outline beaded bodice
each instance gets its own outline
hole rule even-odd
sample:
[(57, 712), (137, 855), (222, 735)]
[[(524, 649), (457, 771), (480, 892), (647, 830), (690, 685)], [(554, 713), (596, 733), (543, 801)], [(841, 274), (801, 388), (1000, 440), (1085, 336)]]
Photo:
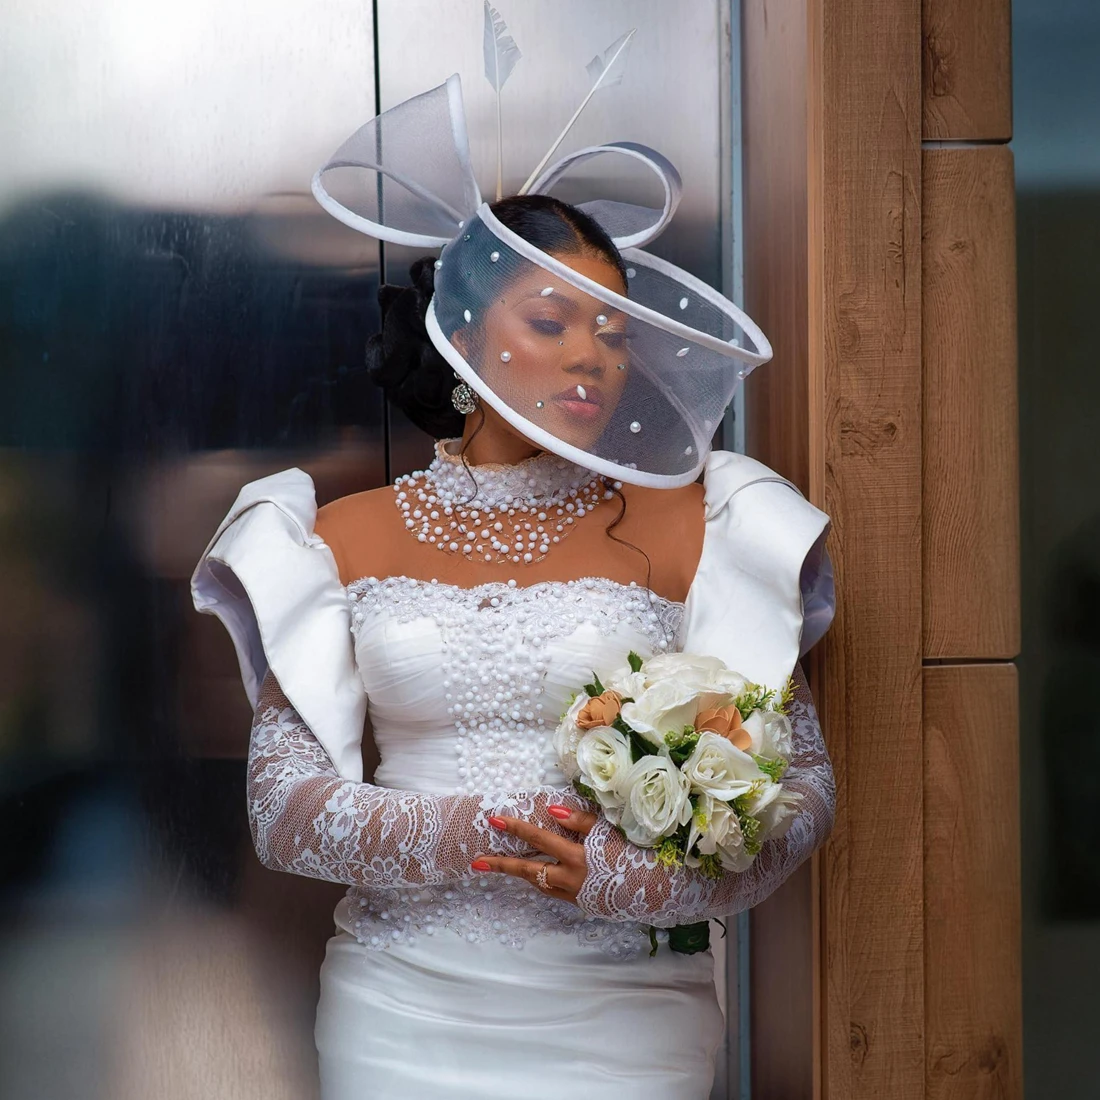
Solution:
[[(371, 720), (381, 761), (373, 780), (380, 786), (437, 794), (492, 794), (543, 787), (567, 787), (551, 743), (552, 732), (573, 694), (595, 669), (618, 666), (631, 649), (645, 654), (677, 648), (683, 607), (641, 588), (598, 578), (520, 586), (516, 581), (487, 583), (468, 588), (398, 577), (361, 579), (348, 586), (357, 665), (368, 695)], [(589, 920), (574, 906), (540, 896), (527, 883), (500, 875), (460, 882), (398, 889), (352, 888), (343, 910), (350, 932), (372, 947), (448, 927), (474, 939), (494, 937), (518, 946), (536, 930), (571, 930), (615, 953), (638, 951), (649, 944), (639, 925)]]

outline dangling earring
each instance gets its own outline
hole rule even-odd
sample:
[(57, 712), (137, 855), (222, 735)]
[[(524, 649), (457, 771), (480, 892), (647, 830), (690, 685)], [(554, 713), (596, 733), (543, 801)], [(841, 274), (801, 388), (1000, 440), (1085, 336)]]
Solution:
[(451, 399), (456, 410), (463, 415), (468, 415), (475, 411), (479, 403), (478, 394), (464, 381), (460, 379), (452, 391)]

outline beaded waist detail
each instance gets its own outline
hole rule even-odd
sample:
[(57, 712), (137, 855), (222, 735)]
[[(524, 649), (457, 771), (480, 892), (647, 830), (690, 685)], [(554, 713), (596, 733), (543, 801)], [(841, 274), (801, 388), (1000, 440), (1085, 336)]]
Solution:
[(538, 894), (529, 883), (499, 876), (485, 876), (442, 886), (378, 890), (351, 888), (338, 912), (338, 923), (369, 950), (384, 950), (395, 945), (414, 944), (422, 937), (458, 934), (472, 944), (495, 941), (520, 950), (535, 935), (569, 935), (615, 959), (632, 959), (651, 948), (647, 927), (637, 922), (613, 922), (584, 914), (576, 905)]

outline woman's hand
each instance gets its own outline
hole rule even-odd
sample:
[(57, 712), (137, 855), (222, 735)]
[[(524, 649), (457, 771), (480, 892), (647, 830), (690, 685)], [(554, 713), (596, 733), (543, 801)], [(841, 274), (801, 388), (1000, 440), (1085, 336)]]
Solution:
[[(556, 859), (556, 863), (535, 859), (480, 855), (471, 863), (472, 870), (498, 872), (525, 879), (548, 896), (577, 904), (577, 895), (586, 877), (587, 867), (583, 841), (575, 842), (519, 818), (494, 816), (488, 819), (492, 826), (519, 837), (531, 847)], [(571, 810), (566, 806), (550, 805), (546, 810), (560, 822), (564, 828), (586, 837), (597, 820), (597, 815), (588, 811)], [(540, 884), (540, 871), (544, 876)]]

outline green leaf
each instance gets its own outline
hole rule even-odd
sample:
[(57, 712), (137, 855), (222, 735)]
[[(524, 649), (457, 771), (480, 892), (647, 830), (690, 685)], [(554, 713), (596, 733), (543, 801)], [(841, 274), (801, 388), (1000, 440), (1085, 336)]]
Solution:
[(611, 726), (624, 735), (630, 743), (632, 762), (636, 762), (646, 755), (657, 755), (657, 749), (648, 743), (640, 734), (634, 731), (620, 716), (616, 716)]
[(669, 929), (669, 948), (678, 953), (690, 954), (707, 950), (710, 945), (710, 933), (708, 920), (694, 923), (675, 926)]
[(719, 858), (716, 854), (704, 854), (700, 856), (700, 870), (702, 874), (711, 879), (719, 879), (723, 877), (724, 871)]
[(628, 655), (628, 661), (632, 672), (639, 672), (641, 669), (643, 664), (643, 660), (633, 649)]
[(795, 693), (795, 683), (793, 677), (788, 677), (787, 681), (780, 693), (779, 697), (773, 704), (774, 709), (784, 714), (787, 714), (787, 709), (792, 701)]
[(681, 733), (675, 734), (671, 733), (666, 735), (665, 741), (670, 750), (670, 757), (679, 768), (689, 758), (696, 747), (701, 734), (692, 727), (685, 727)]
[(671, 870), (679, 868), (682, 863), (683, 846), (675, 835), (662, 841), (656, 852), (656, 857), (659, 863)]
[(775, 782), (779, 782), (789, 763), (784, 758), (768, 759), (756, 754), (752, 754), (753, 759), (759, 768)]
[(755, 710), (768, 708), (775, 694), (774, 690), (766, 689), (762, 686), (754, 683), (749, 683), (739, 696), (733, 701), (745, 721)]
[(592, 788), (585, 784), (580, 779), (574, 779), (572, 784), (577, 793), (593, 802), (598, 801)]

